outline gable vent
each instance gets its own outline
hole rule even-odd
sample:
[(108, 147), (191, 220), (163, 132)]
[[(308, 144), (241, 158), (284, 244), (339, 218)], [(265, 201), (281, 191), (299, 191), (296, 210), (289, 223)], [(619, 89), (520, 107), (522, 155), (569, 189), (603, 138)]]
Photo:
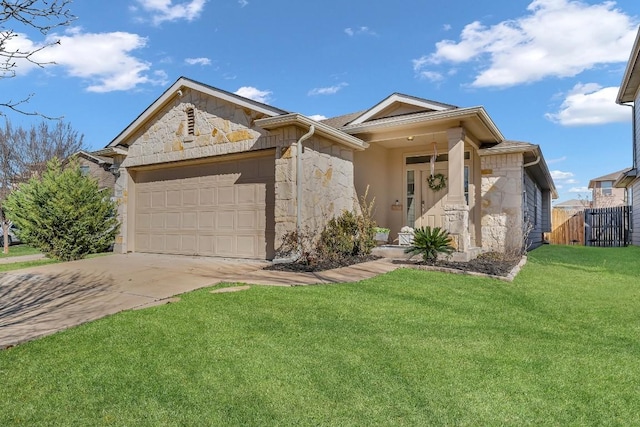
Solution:
[(187, 127), (188, 135), (195, 135), (195, 113), (193, 108), (189, 108), (186, 110), (187, 118)]

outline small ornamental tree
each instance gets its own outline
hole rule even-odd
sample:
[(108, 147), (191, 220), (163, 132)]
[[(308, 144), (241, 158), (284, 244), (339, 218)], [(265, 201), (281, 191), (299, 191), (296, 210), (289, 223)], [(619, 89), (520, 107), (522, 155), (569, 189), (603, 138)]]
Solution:
[(22, 241), (39, 249), (49, 257), (65, 261), (80, 259), (89, 254), (104, 251), (113, 243), (120, 227), (116, 217), (116, 203), (111, 200), (108, 190), (100, 190), (96, 180), (82, 173), (78, 164), (72, 163), (63, 168), (59, 160), (55, 158), (48, 162), (45, 172), (39, 177), (34, 177), (26, 183), (22, 184), (8, 196), (4, 203), (6, 214), (20, 230), (20, 237)]

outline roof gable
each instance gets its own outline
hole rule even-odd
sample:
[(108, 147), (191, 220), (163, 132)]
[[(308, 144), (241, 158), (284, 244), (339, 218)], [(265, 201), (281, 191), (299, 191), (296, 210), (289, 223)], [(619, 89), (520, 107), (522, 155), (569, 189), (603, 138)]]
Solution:
[(634, 101), (640, 85), (640, 65), (639, 61), (640, 49), (640, 29), (639, 29), (633, 46), (630, 55), (625, 71), (622, 82), (620, 86), (617, 98), (617, 103), (625, 103)]
[(349, 123), (349, 125), (361, 124), (369, 121), (386, 118), (407, 115), (409, 114), (440, 111), (452, 109), (456, 109), (456, 106), (441, 103), (398, 93), (394, 93), (370, 109), (366, 111), (354, 120)]
[(113, 140), (109, 143), (107, 147), (113, 147), (119, 145), (137, 130), (141, 126), (150, 119), (175, 96), (181, 96), (181, 90), (187, 88), (240, 106), (263, 114), (268, 117), (272, 117), (288, 113), (287, 111), (240, 96), (184, 77), (181, 77), (172, 85), (158, 98), (148, 107)]

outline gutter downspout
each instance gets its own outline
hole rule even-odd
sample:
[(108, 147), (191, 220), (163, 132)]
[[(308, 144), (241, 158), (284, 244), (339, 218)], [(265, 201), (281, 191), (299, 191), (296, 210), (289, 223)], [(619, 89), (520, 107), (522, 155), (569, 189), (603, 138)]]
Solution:
[(523, 164), (523, 168), (525, 168), (536, 165), (537, 164), (541, 161), (541, 156), (537, 154), (537, 156), (536, 160), (533, 161), (525, 164)]
[[(296, 222), (296, 231), (299, 237), (302, 230), (302, 192), (303, 169), (302, 162), (303, 142), (312, 136), (315, 132), (315, 126), (311, 125), (308, 132), (299, 139), (296, 144), (297, 149), (296, 156), (296, 197), (297, 201)], [(278, 258), (271, 261), (275, 264), (288, 263), (296, 262), (300, 257), (302, 252), (299, 241), (297, 251), (298, 252), (286, 258)]]
[(299, 139), (297, 143), (296, 164), (296, 178), (297, 200), (296, 225), (296, 230), (299, 237), (302, 231), (302, 208), (303, 204), (302, 201), (303, 194), (302, 190), (303, 168), (302, 158), (303, 150), (303, 142), (311, 137), (315, 132), (315, 126), (311, 125), (308, 132)]

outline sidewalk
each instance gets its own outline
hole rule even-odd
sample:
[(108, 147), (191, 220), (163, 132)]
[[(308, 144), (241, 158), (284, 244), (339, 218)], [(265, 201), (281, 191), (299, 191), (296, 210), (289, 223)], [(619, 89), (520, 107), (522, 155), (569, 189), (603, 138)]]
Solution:
[(3, 258), (0, 258), (0, 264), (8, 264), (22, 262), (33, 261), (47, 258), (44, 254), (31, 254), (33, 255), (11, 256)]

